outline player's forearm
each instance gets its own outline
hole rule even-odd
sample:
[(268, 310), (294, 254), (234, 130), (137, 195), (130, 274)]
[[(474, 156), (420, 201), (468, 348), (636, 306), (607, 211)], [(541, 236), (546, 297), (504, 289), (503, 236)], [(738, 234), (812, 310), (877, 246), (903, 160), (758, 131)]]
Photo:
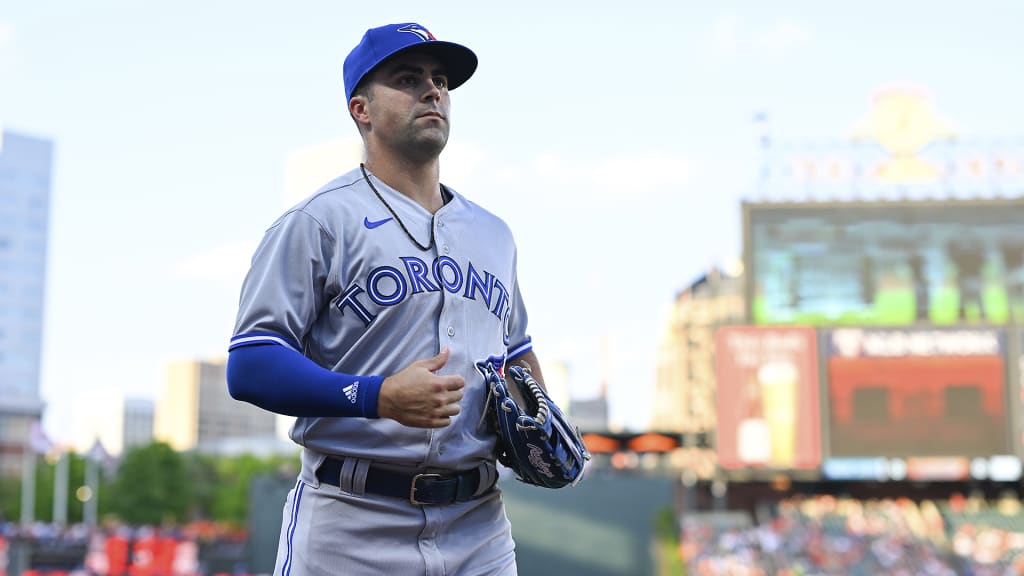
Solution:
[(248, 402), (269, 411), (290, 416), (315, 417), (378, 417), (378, 398), (383, 376), (358, 376), (340, 373), (325, 369), (296, 351), (283, 346), (268, 344), (235, 347), (229, 354), (227, 366), (227, 382), (230, 395), (237, 400)]
[(533, 350), (531, 349), (511, 360), (508, 363), (521, 366), (530, 370), (531, 374), (541, 387), (546, 390), (546, 386), (544, 382), (539, 360)]

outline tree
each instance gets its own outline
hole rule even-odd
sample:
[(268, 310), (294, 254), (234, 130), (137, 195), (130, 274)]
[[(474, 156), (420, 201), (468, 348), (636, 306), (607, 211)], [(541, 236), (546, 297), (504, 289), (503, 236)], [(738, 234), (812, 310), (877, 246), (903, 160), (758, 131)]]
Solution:
[(217, 485), (221, 481), (217, 471), (217, 457), (190, 451), (185, 458), (188, 475), (192, 482), (191, 501), (189, 507), (190, 518), (214, 519), (210, 512), (215, 505), (217, 494)]
[(57, 465), (58, 458), (67, 458), (67, 491), (65, 495), (66, 508), (66, 518), (69, 525), (82, 521), (83, 511), (82, 506), (76, 495), (78, 488), (84, 484), (84, 458), (72, 452), (59, 453), (52, 452), (41, 458), (37, 458), (34, 518), (41, 521), (53, 521)]
[(297, 465), (292, 457), (274, 456), (260, 458), (253, 455), (246, 454), (231, 458), (220, 458), (213, 461), (217, 478), (208, 510), (211, 519), (241, 525), (246, 523), (249, 511), (249, 488), (254, 477), (264, 474), (273, 473), (286, 466), (294, 469)]
[(192, 498), (191, 485), (184, 458), (164, 442), (155, 442), (148, 445), (134, 448), (125, 454), (117, 476), (108, 495), (109, 511), (126, 523), (154, 525), (169, 522), (185, 522)]
[(17, 520), (20, 516), (20, 486), (21, 482), (20, 477), (10, 476), (0, 476), (0, 522), (7, 520)]

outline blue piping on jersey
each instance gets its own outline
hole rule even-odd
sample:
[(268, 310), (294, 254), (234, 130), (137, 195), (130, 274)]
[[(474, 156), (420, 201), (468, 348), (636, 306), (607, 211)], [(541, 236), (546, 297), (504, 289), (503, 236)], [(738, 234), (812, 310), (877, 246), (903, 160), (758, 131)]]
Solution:
[(509, 349), (507, 355), (507, 361), (512, 361), (532, 350), (532, 339), (528, 336), (526, 340), (516, 346)]
[(279, 576), (289, 576), (293, 558), (293, 542), (294, 534), (297, 524), (298, 513), (304, 486), (302, 479), (298, 480), (294, 491), (290, 521), (287, 530), (287, 551), (285, 560), (282, 567), (282, 574)]
[(298, 352), (301, 352), (300, 346), (290, 340), (272, 333), (259, 333), (255, 332), (253, 333), (242, 334), (232, 337), (229, 347), (229, 351), (239, 346), (254, 344), (276, 344), (288, 347)]

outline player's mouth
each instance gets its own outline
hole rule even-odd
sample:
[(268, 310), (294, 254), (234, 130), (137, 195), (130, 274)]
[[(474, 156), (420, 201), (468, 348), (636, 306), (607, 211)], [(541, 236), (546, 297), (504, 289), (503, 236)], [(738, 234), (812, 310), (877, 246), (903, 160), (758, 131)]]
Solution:
[(434, 111), (430, 111), (422, 114), (417, 117), (420, 118), (434, 118), (442, 120), (446, 120), (445, 116), (438, 112)]

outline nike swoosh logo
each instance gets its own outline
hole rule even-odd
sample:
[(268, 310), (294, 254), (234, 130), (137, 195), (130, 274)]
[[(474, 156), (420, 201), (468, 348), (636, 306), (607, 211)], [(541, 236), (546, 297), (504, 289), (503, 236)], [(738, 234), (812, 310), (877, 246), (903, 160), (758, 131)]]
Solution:
[(366, 217), (364, 217), (364, 226), (368, 229), (373, 229), (382, 225), (394, 219), (390, 217), (380, 220), (376, 221), (371, 221)]

